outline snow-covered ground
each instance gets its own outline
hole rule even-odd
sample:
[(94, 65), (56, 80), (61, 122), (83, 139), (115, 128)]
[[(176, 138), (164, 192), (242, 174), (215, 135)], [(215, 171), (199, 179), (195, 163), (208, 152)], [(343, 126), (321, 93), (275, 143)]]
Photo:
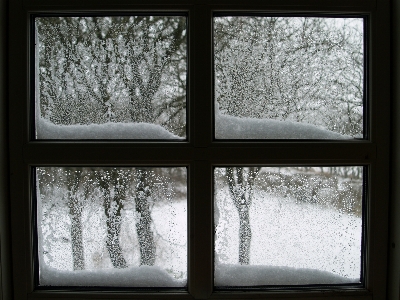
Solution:
[[(269, 119), (241, 118), (222, 114), (218, 109), (218, 105), (216, 105), (215, 118), (215, 135), (216, 139), (331, 139), (335, 140), (340, 139), (353, 139), (351, 136), (343, 135), (336, 133), (315, 125), (289, 121), (281, 121)], [(103, 124), (77, 125), (56, 125), (42, 118), (38, 118), (36, 128), (36, 138), (39, 139), (172, 139), (183, 140), (184, 138), (175, 135), (159, 125), (146, 123), (119, 123), (111, 122)]]
[(218, 106), (216, 102), (215, 109), (215, 138), (218, 139), (334, 139), (353, 139), (351, 136), (343, 135), (312, 124), (288, 121), (281, 121), (270, 119), (242, 118), (223, 114), (219, 111)]
[[(252, 236), (249, 267), (238, 265), (239, 222), (238, 215), (226, 187), (216, 192), (215, 213), (216, 234), (215, 239), (215, 286), (242, 285), (246, 286), (259, 285), (332, 284), (360, 282), (361, 246), (361, 219), (341, 213), (335, 209), (307, 203), (298, 203), (293, 199), (276, 197), (259, 190), (254, 196), (250, 211), (250, 217)], [(100, 212), (84, 216), (85, 262), (89, 270), (79, 271), (72, 271), (72, 260), (71, 245), (69, 241), (69, 219), (67, 213), (53, 212), (53, 217), (57, 219), (58, 228), (52, 229), (43, 223), (42, 228), (49, 240), (39, 242), (46, 244), (45, 248), (52, 252), (41, 257), (40, 285), (134, 286), (138, 287), (155, 286), (185, 287), (187, 279), (187, 209), (186, 201), (179, 201), (169, 204), (161, 204), (154, 207), (152, 213), (157, 245), (156, 267), (139, 267), (139, 252), (135, 228), (135, 212), (128, 207), (124, 214), (121, 235), (121, 243), (125, 257), (130, 267), (126, 269), (113, 269), (104, 242), (106, 232), (104, 220)], [(50, 237), (49, 230), (57, 230)]]
[(36, 138), (39, 139), (176, 139), (180, 140), (185, 139), (171, 133), (159, 125), (146, 123), (118, 123), (112, 122), (101, 124), (79, 125), (56, 125), (42, 118), (38, 118), (36, 128)]
[(157, 266), (150, 266), (130, 267), (122, 269), (106, 268), (108, 269), (91, 270), (69, 271), (53, 269), (45, 266), (41, 268), (40, 277), (40, 284), (46, 286), (88, 286), (129, 287), (182, 287), (186, 286), (186, 280), (177, 280), (170, 276), (164, 269)]
[(129, 268), (123, 269), (113, 269), (105, 243), (106, 233), (105, 217), (102, 207), (92, 207), (83, 211), (83, 231), (85, 270), (79, 271), (73, 271), (72, 252), (70, 237), (70, 228), (71, 224), (67, 208), (47, 211), (40, 207), (38, 212), (42, 214), (42, 225), (39, 229), (39, 251), (40, 273), (40, 285), (61, 286), (75, 285), (80, 286), (161, 287), (185, 287), (187, 282), (187, 206), (186, 199), (167, 203), (155, 204), (152, 210), (152, 218), (154, 222), (153, 231), (156, 244), (156, 261), (155, 266), (140, 266), (140, 256), (136, 230), (137, 215), (131, 206), (127, 205), (124, 211), (120, 236), (121, 247)]
[(215, 197), (215, 222), (216, 226), (215, 241), (215, 285), (220, 286), (237, 285), (241, 286), (256, 285), (281, 285), (343, 283), (360, 282), (361, 252), (361, 218), (344, 214), (333, 208), (307, 203), (299, 203), (293, 199), (274, 196), (262, 191), (256, 191), (250, 209), (250, 221), (252, 233), (250, 252), (250, 266), (242, 266), (238, 264), (239, 244), (239, 223), (238, 212), (231, 199), (227, 187), (217, 190)]
[(304, 268), (297, 268), (281, 266), (251, 265), (218, 264), (215, 267), (215, 279), (214, 283), (216, 287), (225, 288), (237, 286), (246, 287), (256, 287), (268, 285), (272, 286), (277, 285), (298, 285), (321, 284), (341, 284), (356, 283), (359, 281), (346, 278), (329, 272), (316, 269)]

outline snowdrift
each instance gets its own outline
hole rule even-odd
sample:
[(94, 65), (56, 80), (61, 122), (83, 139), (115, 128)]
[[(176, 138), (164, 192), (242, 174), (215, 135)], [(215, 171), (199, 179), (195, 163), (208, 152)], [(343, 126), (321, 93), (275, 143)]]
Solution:
[(90, 287), (97, 286), (120, 287), (186, 287), (186, 280), (180, 281), (175, 279), (164, 270), (156, 266), (150, 266), (130, 267), (123, 269), (110, 268), (110, 269), (85, 270), (71, 271), (59, 270), (45, 266), (42, 266), (40, 272), (40, 286), (73, 286)]
[(102, 124), (78, 125), (56, 125), (42, 118), (37, 121), (36, 129), (37, 139), (176, 139), (183, 140), (184, 138), (174, 135), (159, 125), (144, 123), (116, 123), (110, 122)]
[(246, 287), (265, 285), (297, 285), (320, 284), (338, 284), (359, 283), (359, 279), (352, 279), (344, 277), (325, 271), (303, 268), (296, 268), (280, 266), (244, 265), (218, 264), (215, 269), (215, 285), (218, 286), (248, 286)]
[[(354, 139), (350, 136), (344, 135), (311, 124), (288, 121), (280, 121), (269, 119), (241, 118), (222, 114), (216, 109), (215, 124), (215, 139), (328, 139), (332, 140), (349, 139)], [(42, 118), (38, 119), (36, 129), (37, 139), (166, 139), (168, 140), (173, 139), (182, 140), (186, 139), (175, 135), (159, 125), (146, 123), (118, 123), (110, 122), (102, 124), (78, 125), (56, 125)]]
[(333, 132), (317, 126), (309, 124), (289, 121), (280, 121), (269, 119), (241, 118), (220, 114), (222, 113), (217, 112), (215, 123), (215, 138), (218, 139), (335, 139), (353, 139), (352, 137)]

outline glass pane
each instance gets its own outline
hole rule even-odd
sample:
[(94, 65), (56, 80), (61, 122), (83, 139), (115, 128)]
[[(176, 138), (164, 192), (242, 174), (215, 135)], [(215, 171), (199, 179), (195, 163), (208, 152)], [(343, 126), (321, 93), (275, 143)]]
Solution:
[(214, 17), (215, 135), (216, 139), (344, 139), (363, 138), (364, 57), (363, 32), (363, 18), (270, 17)]
[(216, 168), (214, 173), (215, 179), (214, 217), (215, 227), (215, 286), (225, 288), (238, 286), (249, 287), (272, 285), (342, 284), (349, 283), (361, 283), (362, 232), (362, 212), (363, 166), (344, 167), (236, 167)]
[(167, 168), (115, 168), (85, 167), (37, 167), (36, 171), (37, 177), (37, 219), (39, 271), (39, 286), (105, 286), (128, 287), (185, 287), (187, 283), (187, 179), (186, 168), (181, 167)]
[(35, 80), (36, 139), (186, 139), (186, 96), (187, 50), (186, 17), (180, 16), (140, 16), (76, 17), (36, 17)]

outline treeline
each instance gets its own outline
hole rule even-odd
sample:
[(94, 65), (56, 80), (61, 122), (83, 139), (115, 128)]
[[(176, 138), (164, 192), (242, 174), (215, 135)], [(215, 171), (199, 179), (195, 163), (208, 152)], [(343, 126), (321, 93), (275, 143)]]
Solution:
[(255, 184), (254, 188), (258, 188), (283, 197), (291, 197), (295, 199), (299, 202), (312, 203), (324, 206), (333, 207), (345, 213), (360, 217), (362, 214), (363, 180), (363, 167), (304, 167), (278, 168), (275, 170), (260, 172)]
[(359, 138), (363, 136), (363, 76), (364, 69), (363, 22), (362, 18), (287, 17), (270, 16), (266, 17), (245, 16), (231, 17), (227, 16), (214, 18), (215, 84), (215, 99), (218, 103), (221, 113), (239, 117), (263, 118), (301, 122), (321, 126), (329, 130)]
[(186, 18), (182, 16), (140, 16), (90, 17), (39, 17), (35, 19), (37, 38), (36, 54), (37, 58), (37, 82), (36, 109), (39, 116), (55, 124), (62, 125), (87, 124), (101, 124), (109, 122), (133, 123), (146, 122), (160, 125), (176, 135), (186, 136), (186, 63), (187, 53)]

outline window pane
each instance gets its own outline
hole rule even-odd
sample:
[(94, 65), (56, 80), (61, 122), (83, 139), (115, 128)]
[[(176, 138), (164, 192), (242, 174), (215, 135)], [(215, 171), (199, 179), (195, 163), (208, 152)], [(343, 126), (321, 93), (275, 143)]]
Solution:
[(228, 17), (214, 17), (215, 135), (216, 139), (344, 139), (363, 138), (363, 96), (364, 65), (363, 18), (270, 17)]
[(35, 67), (36, 139), (186, 139), (186, 81), (187, 65), (186, 16), (142, 16), (80, 17), (35, 17), (36, 39)]
[(129, 287), (185, 287), (187, 283), (187, 179), (186, 168), (181, 167), (167, 168), (147, 168), (53, 167), (37, 167), (36, 171), (37, 185), (37, 218), (39, 273), (39, 286), (106, 286)]
[(214, 217), (215, 225), (215, 286), (225, 288), (238, 286), (249, 287), (272, 285), (345, 284), (344, 283), (361, 283), (362, 229), (362, 211), (363, 167), (353, 166), (349, 167), (236, 167), (216, 168), (214, 173), (215, 179)]

